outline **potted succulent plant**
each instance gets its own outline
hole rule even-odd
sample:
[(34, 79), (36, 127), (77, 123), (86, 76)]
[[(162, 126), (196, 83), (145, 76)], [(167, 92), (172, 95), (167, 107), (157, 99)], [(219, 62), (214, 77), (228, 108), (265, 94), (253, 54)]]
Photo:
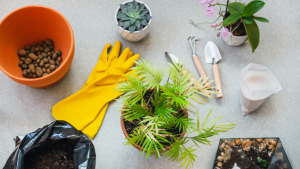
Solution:
[[(156, 65), (152, 68), (150, 62), (144, 61), (136, 61), (136, 67), (131, 68), (137, 72), (133, 76), (128, 76), (128, 80), (118, 84), (117, 91), (125, 93), (121, 98), (122, 106), (121, 123), (122, 129), (127, 140), (126, 145), (134, 146), (140, 150), (142, 154), (146, 153), (146, 159), (150, 156), (154, 155), (158, 158), (162, 155), (166, 154), (170, 161), (182, 162), (181, 166), (185, 165), (189, 168), (195, 160), (195, 147), (187, 147), (186, 143), (193, 142), (198, 148), (200, 144), (210, 145), (208, 138), (217, 135), (221, 132), (226, 132), (231, 129), (236, 125), (230, 122), (219, 124), (214, 123), (222, 117), (219, 117), (208, 123), (208, 121), (211, 111), (208, 114), (206, 118), (200, 126), (199, 115), (196, 107), (190, 102), (191, 100), (199, 104), (207, 101), (200, 96), (213, 97), (205, 93), (213, 93), (207, 85), (209, 84), (200, 83), (201, 79), (193, 85), (189, 80), (192, 76), (187, 68), (185, 72), (185, 64), (181, 67), (180, 63), (173, 65), (169, 64), (168, 71), (168, 80), (162, 83), (165, 73), (161, 68), (158, 69)], [(194, 123), (190, 113), (197, 114), (197, 122)], [(199, 91), (199, 86), (202, 86)], [(192, 107), (196, 108), (193, 111)]]
[(151, 23), (152, 19), (152, 14), (150, 9), (147, 5), (142, 3), (143, 2), (132, 0), (134, 1), (127, 1), (121, 4), (120, 5), (116, 11), (115, 18), (116, 23), (118, 27), (118, 30), (122, 37), (129, 41), (134, 42), (136, 42), (142, 40), (149, 32), (149, 27)]
[[(260, 0), (253, 0), (247, 4), (239, 2), (233, 2), (229, 3), (229, 0), (227, 2), (227, 4), (213, 3), (214, 0), (203, 0), (199, 3), (206, 9), (205, 15), (209, 17), (213, 16), (213, 14), (220, 15), (215, 22), (211, 23), (211, 27), (218, 29), (217, 37), (222, 33), (222, 37), (225, 42), (229, 45), (236, 46), (240, 45), (248, 39), (252, 49), (253, 53), (258, 46), (260, 37), (260, 33), (256, 21), (264, 22), (268, 23), (269, 22), (266, 18), (260, 17), (253, 15), (261, 9), (266, 3)], [(224, 19), (220, 23), (216, 23), (220, 17)], [(215, 7), (215, 6), (219, 6), (219, 13)], [(221, 6), (226, 6), (226, 10), (222, 9)], [(191, 20), (193, 25), (204, 24), (202, 23), (194, 24)]]

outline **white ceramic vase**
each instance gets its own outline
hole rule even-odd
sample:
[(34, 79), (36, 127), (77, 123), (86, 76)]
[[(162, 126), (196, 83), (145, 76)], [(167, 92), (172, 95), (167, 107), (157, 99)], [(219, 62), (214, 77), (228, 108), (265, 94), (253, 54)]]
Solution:
[(242, 44), (243, 43), (248, 40), (247, 35), (243, 36), (239, 36), (229, 35), (224, 38), (222, 35), (222, 38), (228, 45), (233, 46), (238, 46)]
[[(120, 6), (119, 6), (116, 11), (115, 16), (115, 21), (117, 25), (118, 29), (118, 31), (123, 38), (131, 42), (137, 42), (141, 40), (146, 37), (146, 36), (149, 32), (149, 27), (152, 21), (152, 17), (148, 22), (148, 25), (144, 28), (142, 30), (133, 32), (132, 34), (127, 30), (124, 29), (118, 25), (117, 16), (118, 11), (120, 10)], [(150, 9), (147, 5), (140, 1), (135, 1), (141, 4), (144, 4), (147, 9), (149, 10), (150, 16), (152, 16), (152, 13)], [(121, 4), (127, 4), (128, 2), (132, 2), (131, 0), (123, 3)]]

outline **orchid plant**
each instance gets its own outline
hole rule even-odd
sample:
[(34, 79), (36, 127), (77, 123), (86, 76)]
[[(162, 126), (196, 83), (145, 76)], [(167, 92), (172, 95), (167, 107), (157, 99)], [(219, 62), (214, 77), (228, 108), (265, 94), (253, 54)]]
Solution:
[[(218, 38), (222, 33), (223, 38), (237, 34), (235, 31), (243, 25), (249, 41), (252, 48), (253, 53), (258, 46), (260, 37), (259, 29), (255, 20), (257, 21), (269, 23), (268, 19), (261, 17), (254, 16), (255, 13), (262, 9), (266, 2), (259, 0), (254, 0), (247, 4), (240, 2), (233, 2), (229, 3), (229, 0), (227, 2), (227, 4), (223, 4), (216, 2), (213, 0), (201, 0), (200, 2), (201, 6), (205, 8), (205, 15), (209, 17), (216, 15), (218, 16), (214, 22), (210, 23), (209, 22), (199, 23), (195, 24), (192, 20), (191, 23), (195, 26), (200, 24), (204, 24), (209, 23), (214, 28), (219, 31), (217, 33)], [(217, 23), (222, 16), (223, 21)], [(219, 6), (219, 10), (215, 9)], [(226, 7), (226, 10), (223, 8)]]

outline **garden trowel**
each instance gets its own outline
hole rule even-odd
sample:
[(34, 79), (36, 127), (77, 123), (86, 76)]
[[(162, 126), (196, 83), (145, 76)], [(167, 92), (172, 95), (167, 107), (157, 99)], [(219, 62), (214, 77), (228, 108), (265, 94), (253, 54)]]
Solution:
[(217, 62), (222, 59), (221, 55), (218, 48), (213, 42), (210, 41), (206, 44), (204, 52), (205, 53), (206, 63), (212, 63), (214, 79), (216, 88), (217, 96), (218, 100), (219, 99), (223, 98), (223, 95), (221, 81), (220, 77), (219, 68)]

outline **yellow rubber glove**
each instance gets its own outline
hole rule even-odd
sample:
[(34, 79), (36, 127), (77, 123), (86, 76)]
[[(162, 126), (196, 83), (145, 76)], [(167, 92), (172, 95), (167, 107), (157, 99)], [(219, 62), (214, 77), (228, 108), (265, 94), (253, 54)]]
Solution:
[[(92, 139), (93, 139), (100, 127), (107, 108), (109, 102), (119, 97), (122, 93), (116, 92), (114, 88), (118, 85), (116, 84), (127, 79), (125, 74), (133, 73), (132, 71), (126, 72), (133, 66), (135, 61), (139, 58), (139, 54), (132, 56), (132, 52), (127, 48), (123, 51), (119, 58), (118, 57), (120, 49), (120, 42), (116, 42), (110, 54), (107, 54), (107, 50), (110, 46), (110, 44), (106, 45), (100, 57), (99, 61), (93, 70), (87, 81), (82, 89), (69, 97), (61, 101), (52, 107), (52, 113), (56, 120), (64, 120), (70, 123), (76, 128), (84, 133)], [(106, 67), (105, 71), (103, 67)]]

